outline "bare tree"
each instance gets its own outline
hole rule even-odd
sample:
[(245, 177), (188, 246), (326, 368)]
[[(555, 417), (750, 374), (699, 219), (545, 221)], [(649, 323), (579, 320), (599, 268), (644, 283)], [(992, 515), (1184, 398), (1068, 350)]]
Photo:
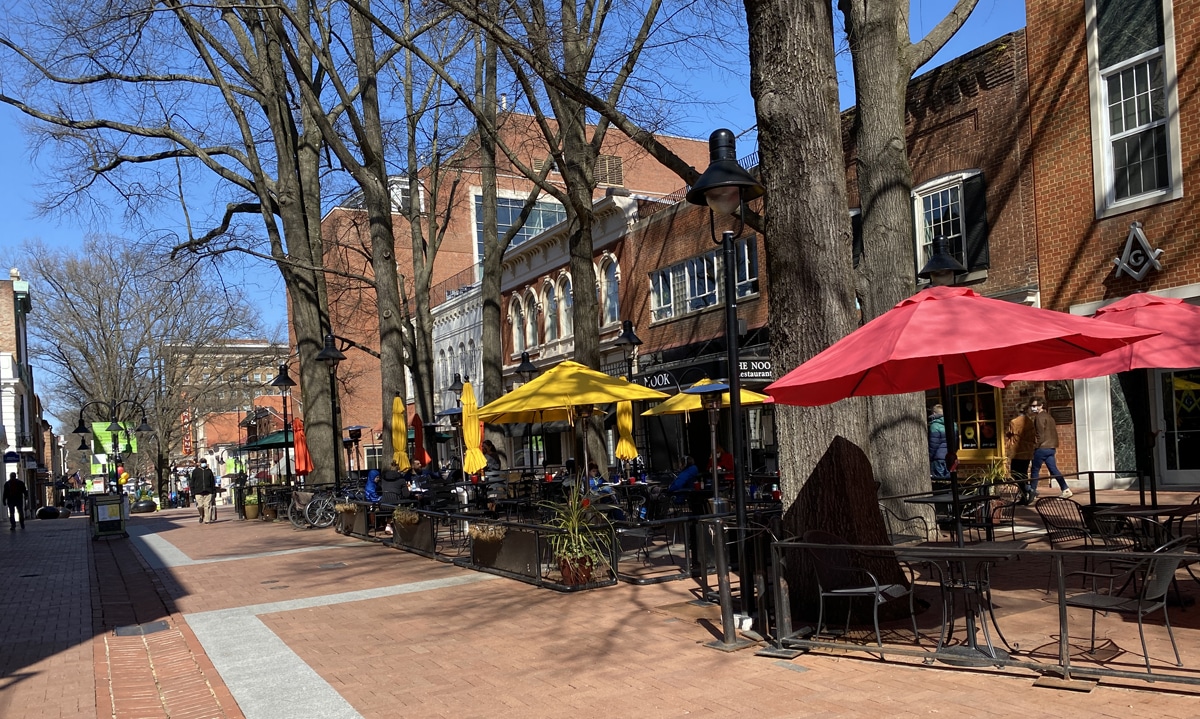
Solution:
[[(281, 47), (267, 27), (270, 12), (231, 3), (205, 5), (51, 2), (32, 9), (27, 17), (11, 16), (0, 41), (11, 82), (0, 99), (35, 120), (32, 128), (42, 143), (53, 144), (62, 161), (62, 182), (43, 204), (48, 207), (101, 205), (113, 198), (100, 190), (110, 189), (131, 223), (142, 211), (172, 201), (184, 209), (188, 237), (174, 240), (178, 250), (218, 255), (235, 250), (275, 262), (287, 289), (300, 366), (301, 385), (314, 456), (334, 456), (326, 369), (313, 362), (328, 328), (320, 230), (320, 132), (308, 108), (297, 107)], [(193, 217), (194, 210), (210, 206), (214, 195), (227, 200), (214, 217)], [(321, 464), (313, 479), (330, 480), (332, 468)], [(262, 224), (254, 232), (240, 220), (254, 217)]]
[[(181, 444), (184, 414), (203, 415), (220, 393), (242, 391), (241, 380), (222, 373), (201, 374), (212, 367), (204, 358), (223, 340), (263, 335), (250, 304), (233, 289), (221, 287), (209, 263), (177, 262), (122, 237), (88, 237), (78, 251), (55, 250), (37, 242), (22, 246), (22, 263), (28, 266), (39, 304), (36, 322), (30, 323), (30, 350), (43, 376), (50, 411), (64, 422), (72, 422), (86, 402), (134, 401), (119, 407), (119, 422), (141, 423), (137, 405), (146, 408), (147, 419), (154, 429), (155, 465), (161, 479), (166, 471), (170, 452)], [(81, 419), (110, 419), (104, 412)], [(71, 432), (75, 424), (60, 431)]]
[[(946, 17), (921, 41), (910, 42), (909, 25), (910, 0), (839, 0), (853, 63), (856, 100), (853, 128), (856, 155), (855, 166), (861, 207), (863, 252), (856, 270), (858, 294), (864, 321), (877, 317), (914, 293), (914, 250), (912, 228), (912, 173), (908, 158), (905, 125), (907, 87), (912, 74), (925, 63), (954, 35), (976, 6), (978, 0), (959, 0)], [(929, 489), (924, 395), (912, 394), (868, 398), (871, 427), (869, 456), (884, 494), (905, 494)]]

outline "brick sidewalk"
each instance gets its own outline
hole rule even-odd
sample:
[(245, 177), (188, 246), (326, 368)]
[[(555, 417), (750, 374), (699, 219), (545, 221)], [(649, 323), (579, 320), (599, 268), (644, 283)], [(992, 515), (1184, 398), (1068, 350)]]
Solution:
[[(925, 716), (929, 714), (1116, 717), (1197, 715), (1195, 692), (1173, 685), (1149, 685), (1135, 691), (1102, 685), (1086, 695), (1035, 688), (1030, 674), (918, 667), (822, 653), (787, 662), (754, 656), (750, 650), (727, 655), (702, 646), (720, 629), (716, 609), (691, 607), (690, 582), (641, 587), (626, 585), (566, 596), (321, 531), (295, 531), (289, 524), (230, 521), (225, 511), (216, 525), (198, 525), (194, 512), (179, 510), (131, 518), (132, 539), (91, 541), (83, 519), (32, 522), (25, 532), (0, 537), (0, 716), (235, 717), (554, 717), (799, 716)], [(165, 619), (169, 629), (145, 636), (115, 637), (112, 628)], [(1180, 640), (1187, 664), (1200, 662), (1196, 641)]]

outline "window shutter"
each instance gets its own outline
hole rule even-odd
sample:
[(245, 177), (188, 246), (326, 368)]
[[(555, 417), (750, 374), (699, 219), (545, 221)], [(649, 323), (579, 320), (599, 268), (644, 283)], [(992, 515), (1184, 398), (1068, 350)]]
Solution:
[(963, 182), (963, 201), (965, 242), (964, 246), (965, 264), (969, 272), (990, 267), (990, 257), (988, 237), (989, 233), (986, 210), (986, 185), (982, 173), (966, 178)]
[(857, 268), (864, 252), (864, 248), (862, 232), (862, 224), (863, 220), (861, 212), (851, 212), (852, 234), (853, 267)]

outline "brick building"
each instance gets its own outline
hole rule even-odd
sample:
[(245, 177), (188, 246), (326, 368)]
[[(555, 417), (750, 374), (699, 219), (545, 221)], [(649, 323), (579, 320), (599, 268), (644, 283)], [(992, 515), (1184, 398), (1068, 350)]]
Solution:
[[(1200, 105), (1194, 100), (1199, 80), (1189, 69), (1200, 48), (1200, 3), (1190, 0), (1126, 0), (1122, 2), (1027, 0), (1029, 89), (1036, 202), (1034, 220), (1039, 243), (1039, 265), (1042, 302), (1047, 307), (1084, 315), (1133, 292), (1152, 292), (1200, 304), (1200, 229), (1194, 220), (1197, 210), (1195, 159), (1200, 142)], [(1146, 465), (1136, 459), (1133, 415), (1142, 414), (1138, 426), (1148, 426), (1156, 478), (1168, 487), (1200, 486), (1200, 401), (1194, 386), (1200, 383), (1200, 369), (1144, 370), (1122, 382), (1108, 377), (1066, 383), (1054, 393), (1075, 422), (1074, 431), (1061, 432), (1060, 469), (1132, 471), (1136, 462), (1144, 474)]]
[(28, 281), (22, 279), (19, 271), (13, 267), (6, 279), (0, 280), (0, 454), (0, 481), (7, 481), (9, 473), (14, 473), (26, 483), (34, 507), (47, 502), (44, 490), (50, 479), (44, 433), (41, 402), (36, 394), (33, 368), (30, 362), (28, 339), (28, 318), (34, 309)]
[[(458, 183), (451, 208), (436, 208), (446, 221), (446, 232), (436, 258), (431, 302), (435, 307), (449, 299), (463, 300), (478, 280), (482, 259), (482, 186), (473, 144), (469, 144), (443, 168), (442, 184)], [(610, 188), (622, 188), (640, 197), (659, 198), (678, 188), (679, 180), (632, 141), (615, 131), (607, 132), (597, 163), (597, 200), (604, 197)], [(378, 443), (383, 423), (378, 359), (352, 348), (337, 372), (343, 384), (342, 425), (365, 425), (364, 442)], [(373, 295), (369, 288), (339, 279), (331, 279), (330, 299), (334, 333), (370, 348), (378, 348), (378, 327)], [(479, 366), (481, 336), (477, 324), (467, 324), (435, 337), (435, 388), (448, 387), (455, 372), (470, 374), (470, 368)], [(323, 235), (337, 248), (368, 248), (366, 213), (361, 209), (361, 198), (356, 195), (327, 213), (322, 222)], [(517, 216), (532, 185), (504, 156), (500, 156), (497, 170), (499, 230), (502, 236)], [(549, 159), (545, 144), (530, 116), (508, 113), (501, 130), (526, 166), (539, 167)], [(514, 238), (510, 253), (538, 234), (565, 221), (565, 209), (551, 197), (543, 193), (524, 229)], [(397, 246), (395, 255), (400, 273), (405, 279), (407, 297), (412, 297), (412, 254), (409, 227), (404, 217), (399, 214), (392, 215)], [(707, 145), (701, 140), (660, 136), (661, 141), (693, 166), (703, 167), (707, 160)], [(367, 278), (371, 275), (369, 261), (352, 259), (362, 253), (339, 251), (343, 262)], [(398, 203), (409, 203), (407, 190), (401, 192), (399, 182), (396, 197)], [(561, 176), (552, 169), (547, 180), (561, 188)], [(421, 192), (422, 212), (434, 211)], [(363, 451), (377, 452), (378, 445), (367, 444)], [(479, 397), (481, 403), (495, 398)]]

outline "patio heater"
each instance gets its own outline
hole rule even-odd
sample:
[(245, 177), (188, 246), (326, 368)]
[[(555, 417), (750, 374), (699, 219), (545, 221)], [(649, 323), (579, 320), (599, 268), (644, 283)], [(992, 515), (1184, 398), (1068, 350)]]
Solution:
[(712, 513), (721, 513), (723, 508), (719, 490), (719, 467), (716, 460), (717, 444), (717, 434), (723, 393), (729, 392), (729, 385), (722, 383), (714, 383), (705, 385), (694, 386), (682, 391), (688, 394), (699, 395), (707, 414), (710, 431), (710, 438), (711, 478), (713, 486)]
[(581, 475), (583, 478), (583, 488), (585, 492), (588, 490), (587, 484), (590, 478), (588, 474), (590, 461), (588, 446), (588, 429), (590, 418), (593, 413), (593, 406), (590, 404), (581, 404), (574, 407), (579, 421), (583, 428), (583, 463)]
[(331, 408), (331, 428), (333, 442), (332, 446), (335, 494), (340, 496), (340, 453), (338, 449), (341, 438), (336, 374), (339, 363), (347, 358), (344, 353), (336, 347), (334, 335), (330, 333), (325, 336), (323, 349), (316, 355), (315, 359), (325, 364), (329, 371), (329, 384)]
[[(688, 203), (710, 207), (710, 233), (714, 242), (722, 247), (723, 289), (725, 308), (725, 337), (728, 369), (730, 422), (732, 438), (731, 448), (734, 458), (734, 484), (737, 524), (737, 544), (738, 548), (742, 610), (748, 614), (754, 603), (754, 581), (749, 581), (751, 568), (746, 561), (745, 455), (741, 413), (738, 350), (739, 337), (738, 332), (736, 270), (737, 265), (735, 240), (743, 232), (746, 203), (765, 195), (765, 187), (737, 163), (736, 138), (732, 131), (722, 128), (713, 132), (709, 137), (710, 164), (685, 196)], [(727, 216), (736, 214), (738, 220), (737, 231), (724, 231), (719, 242), (715, 235), (715, 214)]]
[(292, 484), (292, 463), (291, 459), (294, 446), (294, 438), (292, 434), (288, 411), (288, 400), (291, 388), (296, 385), (295, 381), (290, 377), (287, 364), (280, 364), (278, 373), (270, 385), (279, 389), (282, 396), (283, 418), (283, 427), (285, 450), (285, 470), (286, 484), (289, 488)]
[[(958, 443), (956, 401), (946, 384), (944, 366), (939, 362), (938, 366), (939, 394), (943, 407), (947, 441), (947, 465), (950, 477), (952, 509), (958, 546), (964, 546), (964, 540), (961, 522), (962, 511), (956, 466)], [(920, 278), (929, 279), (932, 286), (952, 286), (958, 274), (968, 271), (949, 251), (947, 239), (941, 235), (935, 235), (931, 240), (933, 254), (918, 274)]]

